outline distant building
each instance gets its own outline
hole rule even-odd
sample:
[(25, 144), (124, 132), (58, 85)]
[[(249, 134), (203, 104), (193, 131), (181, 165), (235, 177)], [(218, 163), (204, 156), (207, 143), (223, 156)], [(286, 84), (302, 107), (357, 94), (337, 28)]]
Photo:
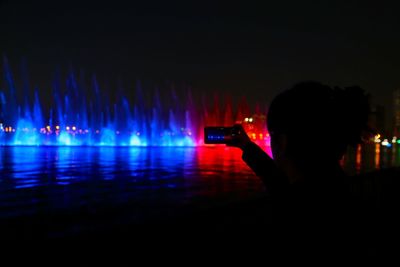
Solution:
[(393, 96), (393, 101), (394, 99), (393, 105), (394, 103), (393, 110), (394, 118), (393, 131), (395, 136), (399, 137), (400, 135), (400, 89), (398, 89), (394, 91)]
[(377, 105), (371, 107), (370, 121), (369, 122), (370, 126), (378, 133), (383, 134), (385, 131), (386, 130), (385, 125), (385, 107), (381, 105)]

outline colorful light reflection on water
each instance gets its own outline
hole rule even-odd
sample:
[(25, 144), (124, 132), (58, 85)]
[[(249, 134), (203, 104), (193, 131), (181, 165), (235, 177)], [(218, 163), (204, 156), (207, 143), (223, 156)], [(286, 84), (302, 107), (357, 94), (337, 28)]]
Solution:
[[(244, 179), (251, 178), (254, 182), (258, 180), (241, 158), (241, 150), (221, 145), (192, 148), (188, 147), (149, 147), (145, 148), (135, 147), (7, 147), (0, 148), (0, 167), (1, 173), (0, 188), (2, 192), (13, 189), (42, 187), (65, 186), (84, 183), (89, 184), (105, 181), (109, 181), (125, 183), (130, 188), (184, 188), (190, 191), (194, 188), (200, 188), (206, 192), (214, 187), (208, 187), (207, 183), (225, 180), (229, 183), (242, 183)], [(345, 160), (341, 165), (350, 173), (356, 173), (394, 166), (400, 166), (400, 152), (397, 146), (381, 151), (381, 146), (373, 144), (368, 146), (359, 147), (346, 155)], [(270, 147), (263, 148), (270, 154)], [(247, 190), (245, 186), (239, 190)]]
[[(122, 221), (141, 221), (161, 218), (179, 214), (180, 210), (200, 204), (201, 208), (226, 203), (234, 203), (246, 200), (256, 199), (266, 194), (262, 183), (242, 160), (240, 150), (222, 145), (206, 147), (61, 147), (0, 147), (0, 218), (11, 218), (25, 216), (37, 216), (37, 214), (85, 214), (93, 216), (107, 209), (129, 205), (120, 214), (111, 216), (117, 225)], [(364, 147), (348, 154), (343, 164), (348, 173), (356, 172), (359, 168), (364, 171), (393, 166), (400, 166), (400, 150), (394, 145), (391, 150), (383, 151), (389, 148), (380, 148), (379, 154), (375, 154), (375, 145)], [(375, 160), (379, 155), (379, 167)], [(83, 227), (84, 222), (79, 222), (79, 227)], [(87, 226), (92, 229), (93, 225)]]
[(152, 203), (156, 206), (171, 204), (170, 207), (178, 207), (191, 202), (197, 198), (221, 197), (229, 195), (237, 199), (249, 197), (265, 191), (259, 180), (241, 160), (241, 153), (238, 149), (226, 147), (203, 147), (197, 148), (161, 147), (142, 148), (102, 147), (4, 147), (0, 149), (0, 203), (2, 210), (0, 217), (9, 216), (35, 214), (40, 211), (51, 212), (57, 212), (64, 209), (78, 209), (83, 207), (97, 209), (99, 205), (117, 205), (125, 203), (138, 202), (139, 206)]
[[(247, 175), (251, 172), (241, 159), (241, 152), (238, 148), (227, 147), (222, 145), (199, 147), (149, 147), (145, 148), (135, 147), (43, 147), (28, 146), (24, 147), (15, 146), (0, 148), (1, 188), (13, 188), (58, 185), (64, 185), (76, 182), (94, 179), (100, 180), (131, 179), (141, 178), (151, 180), (157, 180), (172, 177), (184, 177), (188, 180), (194, 177), (200, 179), (208, 174), (226, 176), (245, 173)], [(395, 146), (391, 148), (382, 148), (378, 143), (357, 148), (347, 154), (343, 163), (344, 168), (353, 168), (358, 172), (400, 165), (399, 149)], [(270, 155), (270, 147), (262, 147)]]

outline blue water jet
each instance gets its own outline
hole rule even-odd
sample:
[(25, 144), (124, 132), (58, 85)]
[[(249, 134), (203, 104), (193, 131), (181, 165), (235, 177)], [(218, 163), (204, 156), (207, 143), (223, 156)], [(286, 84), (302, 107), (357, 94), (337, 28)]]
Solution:
[[(114, 98), (109, 97), (109, 92), (100, 86), (95, 76), (91, 79), (90, 85), (87, 85), (82, 77), (77, 78), (74, 71), (70, 70), (63, 82), (60, 74), (56, 75), (52, 83), (50, 106), (44, 107), (38, 87), (30, 91), (27, 72), (25, 68), (22, 77), (22, 90), (17, 89), (8, 60), (4, 56), (3, 61), (3, 74), (4, 80), (0, 89), (0, 145), (15, 146), (27, 145), (32, 146), (195, 146), (203, 144), (203, 126), (231, 125), (235, 121), (241, 121), (246, 117), (252, 116), (250, 112), (244, 105), (239, 106), (236, 116), (234, 117), (231, 97), (226, 98), (223, 111), (219, 99), (214, 99), (214, 105), (211, 109), (207, 107), (207, 103), (195, 104), (190, 90), (186, 88), (186, 93), (179, 97), (174, 88), (163, 89), (162, 94), (160, 89), (149, 90), (143, 87), (140, 82), (136, 82), (133, 100), (118, 92)], [(258, 132), (267, 132), (264, 128)], [(122, 91), (120, 87), (117, 92)]]

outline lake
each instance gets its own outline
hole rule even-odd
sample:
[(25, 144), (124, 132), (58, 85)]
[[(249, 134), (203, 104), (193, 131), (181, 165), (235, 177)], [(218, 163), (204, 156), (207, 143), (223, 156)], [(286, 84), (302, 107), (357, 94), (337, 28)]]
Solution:
[[(139, 148), (117, 147), (0, 147), (0, 189), (1, 207), (0, 218), (6, 221), (16, 218), (35, 218), (40, 221), (51, 216), (65, 221), (65, 216), (74, 216), (80, 219), (62, 227), (58, 226), (48, 232), (56, 235), (65, 232), (65, 228), (85, 230), (85, 228), (104, 227), (105, 218), (99, 219), (97, 214), (104, 214), (104, 210), (113, 211), (112, 216), (107, 216), (107, 224), (117, 224), (123, 221), (145, 223), (179, 215), (182, 210), (190, 210), (194, 207), (207, 208), (230, 203), (256, 199), (264, 194), (264, 188), (261, 182), (241, 159), (241, 153), (239, 149), (222, 146), (208, 147), (143, 147)], [(397, 145), (390, 148), (371, 144), (348, 152), (342, 163), (345, 170), (351, 175), (400, 165), (399, 152)], [(90, 222), (83, 218), (87, 215), (92, 218)]]

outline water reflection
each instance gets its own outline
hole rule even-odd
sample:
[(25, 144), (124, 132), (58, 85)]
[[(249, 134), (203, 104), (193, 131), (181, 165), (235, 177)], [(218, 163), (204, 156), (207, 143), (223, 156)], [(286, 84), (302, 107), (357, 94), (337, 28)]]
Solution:
[(400, 152), (397, 144), (390, 147), (381, 146), (380, 144), (374, 144), (370, 144), (360, 145), (355, 148), (349, 148), (341, 163), (345, 171), (350, 175), (358, 174), (368, 172), (375, 170), (383, 169), (393, 167), (400, 166)]
[[(0, 207), (3, 211), (0, 216), (33, 214), (40, 210), (48, 212), (63, 209), (84, 208), (95, 213), (99, 206), (135, 202), (140, 207), (145, 203), (157, 203), (162, 205), (173, 202), (174, 207), (199, 199), (227, 197), (235, 199), (249, 197), (265, 192), (262, 183), (242, 160), (240, 149), (221, 146), (197, 148), (189, 147), (151, 147), (145, 148), (83, 147), (0, 147)], [(352, 174), (400, 165), (400, 154), (397, 145), (388, 148), (373, 144), (369, 144), (349, 151), (341, 162), (347, 173)]]
[(362, 154), (361, 156), (362, 151), (362, 147), (359, 143), (359, 145), (357, 145), (356, 152), (356, 159), (355, 166), (357, 173), (359, 173), (361, 169), (362, 159)]
[[(239, 149), (220, 146), (197, 148), (190, 147), (142, 148), (88, 147), (81, 148), (73, 147), (2, 147), (0, 151), (0, 161), (1, 173), (0, 190), (15, 188), (23, 188), (54, 185), (67, 185), (75, 183), (99, 180), (104, 181), (123, 180), (130, 183), (150, 186), (173, 188), (185, 186), (189, 183), (196, 186), (207, 181), (211, 191), (232, 184), (245, 181), (249, 177), (254, 180), (254, 175), (241, 159), (241, 153)], [(382, 147), (378, 144), (367, 144), (348, 151), (342, 162), (344, 169), (350, 174), (365, 172), (400, 165), (400, 159), (398, 146)]]
[[(44, 207), (55, 209), (84, 205), (92, 206), (100, 202), (113, 203), (127, 202), (133, 199), (145, 202), (166, 202), (174, 201), (180, 203), (185, 203), (197, 197), (220, 196), (226, 194), (233, 194), (237, 196), (244, 196), (257, 192), (263, 192), (263, 186), (259, 180), (241, 160), (241, 153), (238, 149), (223, 147), (188, 148), (182, 147), (153, 148), (75, 147), (3, 147), (0, 151), (1, 176), (0, 185), (0, 191), (4, 200), (3, 204), (10, 208), (15, 205), (14, 200), (23, 206), (35, 199)], [(23, 189), (31, 191), (18, 194), (16, 190)]]
[(380, 152), (380, 144), (375, 144), (375, 169), (379, 169), (380, 167), (380, 159), (381, 155)]

